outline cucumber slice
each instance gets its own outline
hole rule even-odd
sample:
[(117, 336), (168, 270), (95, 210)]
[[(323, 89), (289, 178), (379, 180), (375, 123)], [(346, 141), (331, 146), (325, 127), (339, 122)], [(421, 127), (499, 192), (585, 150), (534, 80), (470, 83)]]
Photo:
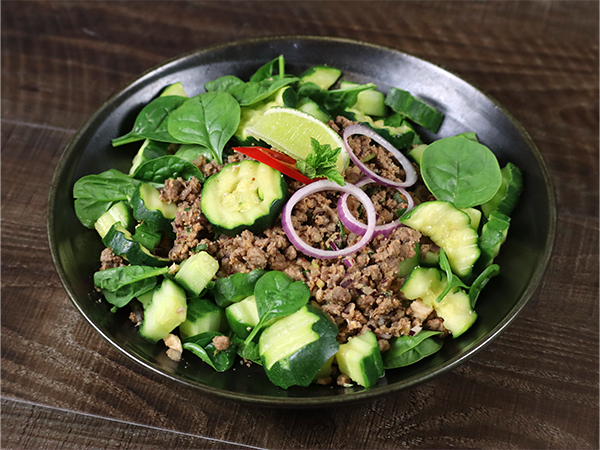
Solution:
[(142, 304), (143, 308), (147, 308), (146, 307), (152, 300), (154, 292), (154, 290), (150, 290), (150, 291), (137, 297), (137, 300)]
[[(413, 144), (416, 134), (413, 128), (406, 122), (400, 118), (399, 120), (387, 118), (374, 121), (369, 115), (364, 114), (357, 109), (347, 108), (344, 113), (347, 118), (351, 120), (357, 121), (363, 125), (370, 128), (387, 140), (397, 148), (401, 150), (410, 148)], [(401, 116), (396, 115), (397, 119)]]
[(131, 204), (133, 208), (133, 214), (137, 221), (146, 223), (151, 229), (173, 233), (171, 223), (175, 218), (177, 207), (175, 203), (169, 204), (160, 200), (160, 192), (150, 184), (141, 182), (131, 198)]
[(469, 216), (470, 220), (470, 224), (472, 228), (476, 231), (479, 229), (480, 221), (481, 223), (482, 212), (478, 209), (471, 207), (467, 207), (469, 208), (459, 208), (460, 210), (464, 212)]
[(505, 242), (510, 224), (510, 218), (507, 216), (497, 211), (495, 211), (490, 214), (488, 222), (483, 226), (480, 238), (479, 239), (479, 246), (481, 250), (481, 256), (477, 264), (477, 269), (481, 270), (490, 265), (499, 253), (501, 245)]
[(241, 301), (230, 305), (225, 310), (226, 318), (230, 328), (236, 335), (242, 339), (246, 339), (254, 327), (258, 324), (259, 320), (255, 297), (252, 295)]
[(152, 254), (152, 253), (138, 242), (134, 240), (130, 232), (123, 227), (120, 223), (114, 223), (102, 240), (106, 246), (111, 248), (115, 254), (122, 257), (128, 261), (133, 265), (142, 265), (156, 267), (162, 267), (170, 265), (173, 262), (167, 258), (162, 258)]
[(419, 265), (420, 261), (420, 243), (415, 243), (415, 255), (412, 257), (402, 261), (399, 261), (398, 266), (398, 272), (397, 277), (401, 278), (409, 276), (415, 267)]
[(317, 85), (321, 90), (327, 90), (334, 85), (341, 75), (341, 70), (331, 67), (321, 65), (317, 65), (310, 68), (304, 72), (299, 76), (301, 84), (311, 82)]
[(308, 98), (304, 98), (299, 101), (296, 108), (306, 113), (311, 115), (324, 123), (328, 123), (331, 119), (329, 115), (321, 109), (317, 103)]
[(104, 238), (112, 226), (114, 224), (120, 222), (123, 227), (129, 230), (133, 225), (133, 219), (131, 209), (126, 202), (119, 202), (114, 205), (106, 212), (99, 217), (94, 226), (101, 238)]
[(453, 271), (459, 276), (464, 277), (470, 273), (475, 262), (479, 258), (480, 252), (478, 245), (478, 234), (471, 226), (471, 220), (468, 214), (456, 208), (452, 203), (443, 201), (424, 202), (404, 215), (400, 220), (404, 224), (419, 231), (428, 237), (445, 251)]
[(275, 385), (286, 389), (291, 385), (308, 386), (329, 358), (337, 353), (339, 345), (336, 339), (338, 329), (334, 322), (320, 309), (311, 305), (306, 305), (294, 314), (281, 319), (264, 330), (259, 338), (259, 351), (263, 365), (268, 377)]
[(216, 274), (219, 268), (218, 262), (206, 252), (202, 251), (193, 255), (182, 263), (179, 270), (175, 275), (175, 279), (182, 287), (196, 296), (199, 296), (204, 290), (208, 284)]
[[(364, 114), (371, 116), (385, 116), (387, 113), (387, 108), (385, 104), (385, 96), (382, 92), (378, 91), (374, 88), (370, 88), (360, 92), (357, 97), (357, 102), (350, 108), (360, 111)], [(347, 89), (360, 86), (360, 84), (347, 81), (342, 81), (340, 84), (340, 89)]]
[(446, 285), (446, 275), (441, 271), (436, 268), (417, 267), (403, 285), (401, 290), (408, 299), (414, 300), (418, 298), (422, 299), (423, 303), (428, 306), (434, 308), (438, 316), (444, 320), (444, 327), (451, 332), (454, 338), (458, 337), (471, 327), (477, 318), (477, 313), (472, 309), (469, 297), (464, 290), (458, 288), (448, 294), (439, 302), (434, 301), (441, 294)]
[(139, 331), (140, 335), (150, 342), (155, 343), (162, 339), (166, 338), (177, 326), (184, 322), (187, 312), (187, 306), (185, 293), (183, 289), (174, 282), (168, 279), (164, 279), (160, 287), (154, 291), (151, 302), (147, 305), (144, 311), (144, 318), (140, 326)]
[(515, 207), (523, 188), (523, 184), (522, 175), (520, 169), (511, 163), (507, 163), (505, 167), (501, 169), (502, 179), (500, 187), (492, 199), (480, 206), (486, 218), (490, 216), (493, 211), (497, 211), (509, 217)]
[(202, 191), (201, 204), (202, 212), (213, 226), (216, 232), (231, 236), (235, 236), (247, 229), (256, 234), (271, 226), (281, 211), (285, 202), (287, 193), (287, 184), (282, 174), (276, 170), (266, 165), (255, 161), (245, 160), (241, 162), (226, 165), (220, 172), (209, 177), (205, 183)]
[(396, 112), (404, 116), (434, 133), (437, 133), (445, 116), (431, 106), (419, 99), (412, 96), (409, 92), (393, 87), (389, 91), (384, 103), (389, 106)]
[(414, 147), (407, 152), (407, 156), (410, 158), (420, 166), (423, 153), (427, 146), (426, 144), (422, 144)]
[(162, 233), (153, 229), (146, 223), (142, 221), (135, 229), (135, 231), (132, 237), (135, 241), (139, 242), (142, 246), (151, 251), (153, 251), (160, 242), (162, 238)]
[(227, 324), (225, 318), (225, 311), (217, 306), (210, 300), (198, 298), (193, 298), (189, 302), (185, 321), (179, 325), (180, 335), (182, 339), (200, 334), (205, 332), (214, 331), (223, 333), (227, 331)]
[(341, 372), (349, 376), (353, 381), (366, 388), (375, 385), (377, 381), (384, 373), (382, 357), (375, 334), (371, 331), (367, 331), (361, 335), (349, 338), (347, 343), (341, 345), (336, 356), (336, 361)]

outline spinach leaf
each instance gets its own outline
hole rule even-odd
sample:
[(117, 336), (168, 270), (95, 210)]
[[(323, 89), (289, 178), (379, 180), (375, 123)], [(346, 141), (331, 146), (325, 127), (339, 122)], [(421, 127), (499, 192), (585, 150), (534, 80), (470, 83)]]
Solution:
[(401, 336), (392, 342), (389, 349), (382, 354), (384, 369), (392, 369), (407, 366), (415, 363), (422, 359), (435, 353), (440, 350), (443, 344), (443, 340), (433, 338), (442, 333), (428, 330), (422, 330), (414, 336)]
[(256, 82), (271, 79), (276, 64), (279, 72), (278, 78), (280, 79), (284, 77), (284, 58), (282, 54), (280, 56), (269, 62), (265, 64), (257, 70), (255, 74), (250, 77), (250, 82)]
[(250, 81), (246, 83), (235, 85), (227, 91), (236, 99), (240, 106), (249, 106), (265, 99), (278, 90), (283, 87), (298, 81), (298, 78), (294, 77), (284, 77), (286, 78), (272, 80), (268, 79), (260, 81)]
[(112, 146), (118, 146), (144, 139), (148, 139), (166, 142), (181, 143), (179, 141), (170, 136), (166, 128), (166, 119), (170, 112), (180, 107), (187, 100), (187, 97), (175, 96), (165, 96), (156, 98), (143, 108), (136, 118), (133, 128), (130, 132), (123, 136), (112, 140)]
[(451, 267), (444, 250), (440, 247), (439, 260), (440, 267), (446, 274), (447, 280), (446, 285), (440, 295), (436, 298), (436, 302), (441, 302), (446, 295), (452, 290), (456, 288), (468, 288), (452, 271)]
[(213, 339), (218, 336), (223, 336), (223, 334), (215, 331), (208, 331), (185, 339), (182, 348), (190, 351), (212, 367), (218, 372), (224, 372), (232, 367), (235, 359), (236, 351), (236, 345), (231, 345), (225, 350), (218, 351), (213, 344)]
[(198, 144), (210, 149), (215, 160), (222, 164), (222, 153), (226, 144), (236, 131), (240, 118), (240, 106), (230, 94), (218, 91), (205, 93), (187, 100), (178, 108), (169, 115), (167, 127), (169, 133), (181, 142), (191, 144)]
[(207, 92), (213, 92), (217, 91), (228, 92), (233, 86), (245, 83), (237, 77), (230, 75), (226, 75), (206, 83), (205, 88)]
[(94, 275), (94, 284), (98, 288), (112, 292), (115, 292), (125, 286), (147, 278), (154, 277), (168, 273), (169, 269), (167, 266), (162, 268), (156, 267), (143, 266), (129, 265), (131, 266), (118, 267), (96, 272)]
[(444, 115), (431, 106), (417, 98), (413, 97), (409, 92), (393, 87), (392, 87), (388, 93), (385, 100), (385, 104), (389, 106), (396, 112), (404, 116), (436, 134), (444, 118)]
[(75, 199), (75, 213), (82, 224), (88, 228), (92, 228), (100, 216), (110, 209), (111, 206), (120, 201), (129, 201), (134, 192), (138, 182), (127, 175), (114, 169), (111, 169), (100, 174), (87, 175), (79, 179), (75, 184), (73, 190), (73, 195)]
[(210, 149), (204, 146), (196, 144), (184, 144), (178, 149), (174, 156), (181, 158), (191, 163), (197, 160), (199, 157), (204, 156), (205, 160), (208, 162), (212, 161), (213, 155)]
[(458, 209), (480, 205), (490, 200), (500, 188), (502, 177), (498, 161), (494, 154), (486, 147), (479, 143), (461, 136), (455, 136), (438, 140), (427, 146), (423, 153), (421, 163), (421, 172), (423, 180), (432, 194), (439, 200), (452, 202)]
[(205, 178), (201, 171), (193, 164), (183, 159), (173, 155), (167, 155), (147, 161), (140, 165), (133, 174), (133, 178), (145, 182), (160, 184), (164, 184), (166, 179), (181, 177), (188, 181), (194, 175), (201, 183)]
[(157, 276), (141, 279), (130, 284), (126, 284), (115, 291), (110, 291), (103, 288), (102, 292), (106, 300), (115, 306), (111, 311), (114, 312), (118, 308), (124, 307), (126, 305), (134, 298), (144, 294), (154, 289), (157, 283)]
[(220, 307), (225, 308), (230, 305), (238, 302), (248, 297), (253, 295), (256, 283), (267, 271), (263, 269), (255, 269), (248, 273), (237, 273), (225, 278), (217, 278), (213, 287), (212, 292), (215, 302)]
[(294, 282), (288, 275), (283, 272), (277, 271), (269, 271), (256, 282), (254, 293), (256, 299), (259, 321), (245, 341), (246, 344), (252, 341), (264, 324), (273, 318), (286, 316), (294, 313), (304, 306), (308, 302), (310, 295), (310, 291), (305, 283), (298, 281)]
[(479, 295), (481, 291), (493, 277), (499, 274), (500, 269), (497, 264), (492, 264), (485, 269), (475, 280), (472, 284), (469, 291), (469, 295), (471, 307), (474, 308), (477, 301)]
[(372, 88), (377, 89), (377, 86), (372, 83), (370, 83), (346, 89), (323, 90), (314, 83), (308, 82), (301, 85), (298, 90), (298, 97), (308, 97), (324, 109), (331, 115), (341, 114), (347, 108), (351, 107), (356, 103), (359, 93)]
[(232, 343), (237, 346), (237, 353), (240, 357), (253, 362), (254, 364), (262, 365), (262, 361), (260, 357), (259, 348), (256, 340), (247, 343), (241, 338), (234, 334), (232, 338)]

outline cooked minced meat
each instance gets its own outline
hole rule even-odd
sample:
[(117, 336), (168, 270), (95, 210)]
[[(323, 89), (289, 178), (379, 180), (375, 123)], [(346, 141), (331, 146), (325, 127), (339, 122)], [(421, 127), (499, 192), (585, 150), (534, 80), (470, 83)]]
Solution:
[(101, 271), (113, 268), (125, 266), (124, 260), (119, 256), (115, 255), (112, 250), (113, 249), (106, 247), (101, 253), (100, 260), (101, 264), (100, 271)]

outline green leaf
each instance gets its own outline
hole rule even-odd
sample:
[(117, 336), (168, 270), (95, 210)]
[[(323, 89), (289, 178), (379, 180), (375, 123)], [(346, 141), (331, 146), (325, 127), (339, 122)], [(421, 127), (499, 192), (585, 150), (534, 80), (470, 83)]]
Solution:
[(205, 88), (207, 92), (213, 92), (218, 91), (227, 92), (236, 85), (245, 83), (237, 77), (231, 75), (227, 75), (206, 83)]
[(194, 144), (185, 144), (181, 145), (174, 155), (191, 163), (197, 160), (199, 157), (204, 156), (205, 160), (208, 162), (212, 161), (214, 155), (212, 151), (208, 148), (202, 145)]
[(267, 271), (263, 269), (255, 269), (248, 273), (237, 273), (227, 277), (216, 279), (212, 292), (216, 304), (223, 308), (240, 301), (254, 294), (254, 290), (256, 283)]
[(389, 106), (396, 112), (404, 116), (436, 134), (444, 118), (444, 115), (431, 106), (419, 99), (412, 96), (409, 92), (393, 87), (392, 87), (388, 93), (385, 100), (385, 104)]
[(75, 199), (75, 213), (82, 224), (88, 228), (92, 228), (100, 216), (110, 209), (111, 206), (120, 201), (129, 201), (134, 192), (138, 182), (127, 175), (114, 169), (111, 169), (100, 174), (87, 175), (79, 179), (75, 184), (73, 190), (73, 195)]
[(147, 161), (140, 165), (133, 174), (133, 178), (141, 181), (158, 184), (164, 184), (165, 180), (172, 178), (182, 177), (183, 179), (188, 180), (193, 176), (202, 182), (205, 178), (201, 171), (193, 164), (183, 159), (173, 155), (167, 155)]
[(228, 91), (238, 102), (240, 106), (249, 106), (265, 99), (283, 87), (298, 81), (298, 78), (292, 77), (286, 77), (286, 78), (271, 80), (268, 79), (260, 81), (250, 81), (246, 83), (233, 86)]
[(240, 118), (240, 106), (232, 96), (225, 92), (216, 91), (202, 94), (187, 100), (178, 108), (169, 115), (167, 127), (169, 133), (181, 142), (189, 144), (199, 144), (211, 150), (216, 161), (222, 163), (222, 153), (225, 146), (237, 129)]
[(112, 140), (112, 146), (118, 146), (145, 139), (149, 139), (163, 142), (182, 143), (171, 136), (166, 129), (166, 119), (171, 112), (181, 106), (188, 98), (179, 96), (166, 96), (156, 98), (143, 108), (136, 118), (133, 128), (128, 134)]
[(446, 273), (447, 281), (445, 286), (443, 290), (436, 299), (435, 301), (439, 303), (450, 291), (456, 288), (468, 288), (452, 271), (449, 261), (443, 249), (444, 248), (440, 248), (439, 259), (440, 268)]
[(310, 179), (319, 178), (325, 178), (344, 187), (345, 183), (343, 176), (338, 171), (336, 167), (337, 158), (342, 148), (331, 149), (330, 144), (321, 145), (315, 138), (311, 138), (311, 143), (313, 151), (307, 156), (305, 160), (297, 160), (296, 166), (300, 172)]
[(443, 344), (443, 340), (433, 338), (442, 333), (428, 330), (422, 330), (414, 336), (402, 336), (392, 341), (388, 350), (382, 354), (384, 369), (392, 369), (407, 366), (415, 363), (422, 359), (435, 353), (440, 350)]
[(94, 282), (95, 286), (101, 289), (115, 292), (125, 286), (144, 279), (154, 277), (168, 273), (169, 269), (168, 267), (164, 267), (160, 268), (156, 267), (129, 265), (131, 266), (118, 267), (96, 272), (94, 275)]
[(182, 347), (187, 350), (193, 353), (218, 372), (224, 372), (232, 367), (235, 359), (236, 349), (236, 345), (230, 345), (227, 350), (218, 351), (212, 342), (215, 336), (223, 336), (223, 334), (218, 332), (210, 331), (198, 335), (189, 337), (184, 340)]
[(471, 306), (473, 309), (477, 301), (479, 295), (482, 290), (493, 277), (499, 274), (501, 268), (496, 264), (492, 264), (485, 269), (475, 280), (472, 284), (469, 291), (469, 295)]
[(269, 62), (265, 64), (257, 70), (255, 74), (250, 77), (250, 82), (259, 82), (264, 80), (268, 80), (272, 78), (275, 67), (277, 67), (279, 75), (278, 74), (278, 79), (282, 79), (284, 76), (284, 58), (282, 54), (280, 56)]
[(301, 85), (298, 90), (298, 97), (307, 97), (317, 103), (321, 108), (325, 110), (332, 116), (342, 113), (346, 108), (349, 108), (355, 104), (360, 92), (370, 89), (377, 89), (376, 85), (372, 83), (361, 85), (346, 89), (323, 90), (314, 83), (308, 82)]
[(427, 146), (423, 153), (421, 161), (421, 173), (424, 181), (431, 193), (439, 200), (451, 202), (458, 208), (478, 206), (490, 200), (500, 188), (502, 177), (497, 158), (488, 148), (479, 143), (461, 136), (455, 136), (438, 140)]
[(113, 292), (108, 290), (103, 289), (102, 292), (106, 300), (110, 303), (114, 305), (113, 311), (114, 313), (115, 308), (121, 308), (128, 304), (132, 299), (140, 296), (154, 289), (157, 283), (157, 276), (141, 279), (130, 284), (125, 285)]

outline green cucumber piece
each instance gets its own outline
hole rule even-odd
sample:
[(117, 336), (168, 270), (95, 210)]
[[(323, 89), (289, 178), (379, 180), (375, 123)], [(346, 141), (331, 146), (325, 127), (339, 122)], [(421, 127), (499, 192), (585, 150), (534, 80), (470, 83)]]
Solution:
[(480, 250), (478, 246), (478, 234), (471, 226), (471, 219), (468, 214), (456, 208), (452, 203), (443, 201), (432, 201), (423, 203), (406, 213), (400, 220), (403, 224), (419, 231), (423, 234), (431, 238), (431, 240), (445, 251), (453, 271), (461, 277), (467, 276), (471, 271), (475, 262), (480, 257)]
[(179, 325), (180, 335), (182, 339), (200, 334), (205, 332), (214, 331), (223, 333), (227, 331), (227, 323), (225, 317), (225, 311), (217, 306), (210, 300), (196, 297), (191, 299), (188, 305), (186, 317), (185, 321)]
[(186, 260), (182, 262), (178, 271), (175, 276), (175, 280), (186, 290), (192, 293), (193, 295), (198, 296), (202, 293), (212, 279), (216, 274), (219, 268), (218, 262), (206, 252), (202, 251), (193, 255)]
[(163, 267), (172, 264), (172, 261), (167, 258), (162, 258), (152, 254), (149, 250), (133, 239), (131, 233), (127, 230), (119, 222), (112, 225), (102, 241), (104, 245), (112, 249), (113, 253), (124, 258), (133, 265), (142, 265), (156, 267)]
[(384, 103), (389, 106), (396, 112), (407, 117), (409, 119), (434, 133), (437, 133), (444, 118), (443, 114), (433, 107), (413, 96), (409, 92), (393, 87), (389, 91)]
[[(385, 96), (382, 92), (378, 91), (374, 88), (369, 88), (359, 93), (355, 104), (350, 108), (360, 111), (364, 114), (371, 116), (385, 116), (387, 113), (387, 108), (385, 104)], [(360, 84), (347, 81), (341, 81), (340, 85), (340, 89), (347, 89), (360, 86)]]
[(309, 98), (304, 98), (299, 101), (296, 108), (311, 115), (324, 123), (328, 123), (331, 119), (328, 113), (324, 112), (319, 106), (318, 104)]
[(120, 222), (123, 227), (129, 230), (133, 225), (133, 219), (131, 209), (126, 202), (118, 202), (112, 206), (109, 210), (100, 216), (94, 225), (101, 238), (104, 238), (114, 223), (115, 224)]
[(361, 124), (370, 128), (381, 136), (397, 148), (403, 150), (410, 148), (413, 144), (416, 134), (413, 128), (406, 122), (402, 120), (399, 121), (395, 120), (382, 119), (376, 120), (356, 109), (348, 108), (344, 111), (344, 115), (351, 120), (357, 121)]
[(136, 297), (138, 298), (136, 299), (142, 304), (143, 308), (147, 308), (146, 307), (152, 300), (154, 292), (154, 289)]
[(262, 333), (259, 340), (259, 351), (262, 363), (268, 377), (275, 385), (286, 389), (293, 385), (308, 386), (329, 358), (336, 354), (339, 348), (339, 344), (336, 340), (338, 329), (334, 322), (320, 309), (311, 305), (306, 305), (296, 312), (279, 320), (265, 329)]
[(377, 381), (384, 373), (382, 357), (375, 334), (371, 331), (367, 331), (361, 335), (349, 338), (347, 343), (341, 345), (336, 355), (336, 361), (341, 372), (347, 375), (356, 383), (366, 388), (375, 385)]
[(239, 302), (232, 304), (225, 309), (225, 313), (227, 321), (233, 333), (242, 339), (246, 339), (254, 327), (259, 323), (259, 319), (255, 297), (252, 295)]
[(131, 204), (133, 208), (133, 214), (137, 221), (146, 223), (150, 228), (159, 231), (163, 231), (169, 233), (173, 233), (171, 222), (175, 219), (175, 215), (177, 210), (177, 205), (174, 203), (167, 203), (160, 200), (160, 192), (148, 183), (140, 183), (133, 195), (131, 199)]
[(482, 213), (479, 209), (471, 207), (466, 207), (468, 208), (459, 208), (460, 210), (464, 212), (469, 216), (470, 220), (470, 224), (472, 228), (476, 231), (478, 231), (481, 221)]
[(341, 70), (331, 67), (322, 65), (318, 65), (312, 67), (299, 75), (301, 84), (310, 82), (316, 84), (321, 90), (327, 90), (334, 85), (341, 75)]
[(151, 302), (147, 305), (144, 311), (144, 317), (139, 329), (140, 335), (150, 342), (155, 343), (162, 339), (166, 338), (175, 328), (185, 321), (187, 310), (186, 296), (184, 290), (174, 282), (168, 279), (164, 279), (161, 285), (154, 291)]
[(282, 174), (276, 170), (266, 165), (255, 161), (245, 160), (238, 163), (227, 164), (220, 172), (209, 177), (205, 183), (202, 191), (201, 204), (202, 212), (213, 226), (216, 232), (230, 236), (237, 236), (244, 230), (249, 230), (256, 235), (272, 225), (283, 208), (287, 194), (287, 184)]
[(477, 264), (477, 269), (481, 270), (490, 265), (499, 253), (501, 245), (505, 242), (510, 224), (510, 218), (507, 216), (497, 211), (495, 211), (490, 214), (488, 222), (483, 226), (481, 234), (479, 238), (479, 247), (481, 250), (481, 256)]
[(319, 379), (330, 377), (332, 372), (332, 364), (335, 358), (335, 355), (334, 355), (326, 361), (324, 365), (319, 370), (313, 379), (313, 382), (318, 382)]
[(153, 228), (149, 226), (146, 222), (142, 222), (136, 227), (132, 238), (139, 243), (144, 247), (152, 252), (160, 242), (162, 238), (162, 232), (154, 230)]
[(425, 256), (422, 257), (420, 261), (420, 265), (426, 266), (428, 267), (435, 266), (439, 266), (439, 259), (440, 255), (439, 250), (437, 252), (431, 251), (433, 250), (428, 250), (425, 255)]
[(448, 293), (440, 302), (436, 302), (437, 297), (441, 294), (445, 287), (447, 282), (446, 274), (436, 268), (416, 267), (403, 285), (401, 289), (406, 298), (413, 300), (420, 298), (426, 306), (433, 307), (438, 316), (444, 320), (444, 327), (451, 332), (454, 338), (458, 337), (471, 327), (477, 318), (477, 313), (472, 309), (470, 300), (468, 295), (464, 290), (457, 288)]
[(409, 276), (413, 269), (420, 264), (420, 243), (415, 243), (415, 255), (412, 257), (402, 261), (398, 261), (398, 273), (397, 275), (400, 279)]
[(501, 170), (502, 179), (500, 187), (495, 195), (487, 202), (480, 206), (487, 219), (493, 211), (497, 211), (509, 217), (516, 205), (523, 188), (522, 174), (519, 168), (510, 162)]
[(189, 97), (186, 93), (182, 83), (178, 82), (171, 85), (167, 86), (164, 90), (160, 95), (162, 97), (168, 96), (172, 96)]
[(407, 152), (407, 156), (410, 158), (420, 166), (423, 153), (427, 146), (426, 144), (422, 144), (414, 147)]

